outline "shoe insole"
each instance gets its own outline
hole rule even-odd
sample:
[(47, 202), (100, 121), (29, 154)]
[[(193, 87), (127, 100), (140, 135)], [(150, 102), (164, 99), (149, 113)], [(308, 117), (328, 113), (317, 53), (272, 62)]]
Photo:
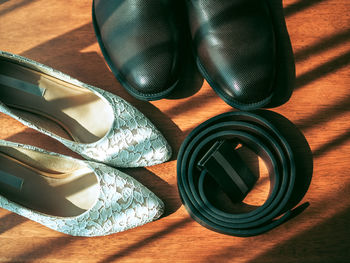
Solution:
[(83, 143), (93, 143), (100, 139), (108, 132), (112, 125), (114, 120), (113, 110), (107, 102), (91, 91), (85, 88), (73, 85), (50, 76), (6, 60), (0, 58), (0, 101), (11, 107), (15, 108), (18, 115), (24, 119), (52, 132), (57, 135), (67, 139), (71, 139)]
[(0, 151), (0, 194), (10, 200), (23, 206), (39, 212), (54, 216), (67, 217), (78, 216), (92, 207), (99, 196), (99, 187), (97, 177), (89, 167), (80, 167), (68, 172), (63, 172), (48, 170), (43, 171), (38, 169), (38, 167), (33, 167)]

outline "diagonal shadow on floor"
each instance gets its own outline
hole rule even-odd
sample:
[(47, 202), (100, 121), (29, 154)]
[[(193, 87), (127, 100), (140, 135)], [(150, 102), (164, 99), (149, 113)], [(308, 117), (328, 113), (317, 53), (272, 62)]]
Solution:
[(346, 29), (348, 30), (343, 30), (335, 34), (328, 37), (322, 38), (321, 40), (314, 44), (301, 50), (296, 52), (294, 55), (296, 61), (299, 62), (303, 61), (307, 59), (312, 55), (315, 55), (323, 51), (327, 51), (329, 49), (334, 47), (345, 43), (349, 40), (350, 40), (350, 29)]
[(28, 221), (28, 219), (13, 213), (10, 213), (0, 218), (0, 234), (1, 234), (23, 223), (24, 222)]
[(346, 53), (338, 56), (331, 60), (326, 62), (315, 68), (297, 77), (296, 82), (296, 89), (300, 88), (312, 82), (336, 71), (350, 64), (350, 52), (346, 52)]
[(328, 142), (320, 147), (313, 151), (313, 154), (314, 158), (320, 157), (321, 156), (333, 149), (335, 149), (342, 145), (343, 145), (348, 141), (350, 140), (350, 127), (347, 131), (338, 136), (334, 139), (332, 141)]
[(60, 250), (69, 245), (82, 239), (84, 238), (79, 237), (73, 237), (63, 236), (65, 237), (60, 237), (48, 239), (45, 239), (46, 242), (43, 242), (43, 244), (39, 246), (34, 249), (18, 254), (14, 256), (9, 260), (12, 262), (26, 262), (35, 260), (39, 260), (46, 257), (46, 256), (51, 254), (52, 252)]
[(315, 5), (329, 0), (300, 0), (286, 7), (285, 6), (285, 11), (284, 11), (286, 16), (291, 16)]
[[(299, 262), (302, 258), (304, 262), (345, 262), (343, 261), (334, 261), (334, 253), (329, 253), (329, 251), (323, 254), (324, 261), (316, 260), (318, 261), (311, 261), (312, 257), (322, 254), (324, 248), (332, 250), (339, 253), (339, 259), (349, 258), (345, 254), (349, 255), (350, 252), (347, 248), (350, 240), (349, 229), (347, 226), (350, 216), (350, 208), (347, 208), (334, 216), (318, 224), (314, 224), (310, 221), (310, 229), (302, 232), (279, 244), (276, 243), (279, 234), (281, 236), (281, 231), (276, 229), (275, 233), (270, 233), (269, 238), (276, 244), (271, 249), (267, 248), (263, 254), (256, 257), (248, 262)], [(241, 249), (248, 245), (249, 247), (249, 240), (245, 239), (239, 247), (231, 246), (218, 251), (219, 252), (206, 258), (204, 262), (218, 262), (220, 259), (229, 257), (234, 260), (236, 249)], [(334, 193), (334, 199), (330, 200), (336, 203), (339, 198), (347, 197), (350, 192), (350, 185), (348, 184), (340, 193)], [(330, 206), (328, 198), (318, 201), (318, 207), (314, 210), (313, 215), (318, 216), (317, 210), (327, 209), (325, 207)], [(266, 242), (266, 236), (262, 235), (262, 236), (257, 237), (257, 244)], [(293, 223), (289, 222), (290, 226), (280, 226), (287, 230), (293, 230)], [(336, 246), (341, 239), (344, 245)], [(306, 257), (309, 260), (304, 260)], [(329, 245), (333, 244), (330, 248)]]
[[(22, 1), (17, 1), (17, 3), (14, 3), (5, 8), (2, 7), (2, 10), (0, 10), (0, 16), (4, 15), (13, 11), (19, 8), (23, 7), (36, 1), (38, 0), (20, 0)], [(11, 2), (8, 4), (12, 4), (10, 3), (14, 1), (5, 0), (1, 0), (3, 1), (0, 1), (0, 5), (5, 3), (7, 2)]]
[(305, 131), (322, 123), (326, 122), (339, 116), (345, 113), (350, 112), (350, 96), (347, 96), (333, 104), (326, 107), (321, 108), (316, 112), (310, 116), (307, 117), (303, 119), (298, 120), (296, 123), (297, 127), (305, 132)]
[(184, 226), (192, 221), (190, 218), (186, 217), (186, 218), (180, 220), (174, 223), (168, 227), (164, 230), (156, 233), (134, 244), (127, 247), (127, 248), (123, 249), (115, 254), (105, 258), (104, 260), (98, 262), (101, 263), (106, 263), (114, 261), (118, 259), (126, 257), (128, 255), (141, 247), (152, 244), (152, 242), (154, 242), (159, 239), (169, 234), (179, 228)]
[[(350, 241), (350, 228), (347, 226), (350, 219), (350, 208), (347, 209), (332, 217), (320, 224), (315, 226), (311, 229), (287, 241), (280, 245), (277, 245), (267, 252), (251, 260), (250, 262), (267, 262), (271, 263), (278, 262), (295, 262), (295, 257), (303, 260), (303, 262), (346, 262), (343, 260), (350, 257), (349, 243)], [(326, 238), (320, 239), (320, 237), (328, 237)]]

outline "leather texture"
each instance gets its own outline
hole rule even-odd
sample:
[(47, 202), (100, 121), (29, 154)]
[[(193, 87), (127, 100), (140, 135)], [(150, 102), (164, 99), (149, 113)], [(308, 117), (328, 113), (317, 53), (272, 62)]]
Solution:
[[(296, 165), (295, 151), (291, 148), (290, 143), (280, 131), (270, 122), (258, 114), (247, 112), (229, 112), (209, 119), (194, 129), (183, 142), (179, 152), (177, 166), (177, 175), (178, 187), (181, 199), (190, 215), (200, 224), (214, 231), (235, 236), (252, 236), (264, 233), (282, 224), (302, 211), (307, 207), (307, 202), (296, 208), (292, 209), (301, 199), (305, 192), (297, 193), (303, 186), (299, 184), (301, 176), (297, 176), (296, 170), (300, 171), (300, 166)], [(221, 140), (233, 140), (249, 148), (264, 160), (269, 170), (270, 179), (272, 183), (268, 197), (263, 205), (255, 208), (254, 210), (239, 212), (223, 211), (212, 204), (206, 196), (213, 191), (211, 183), (205, 191), (205, 180), (209, 173), (205, 169), (201, 171), (195, 167), (197, 163), (214, 143)]]
[(171, 156), (172, 150), (164, 137), (151, 122), (147, 117), (123, 99), (106, 91), (100, 89), (81, 82), (65, 74), (54, 69), (24, 57), (19, 56), (8, 52), (0, 51), (0, 58), (7, 60), (65, 82), (91, 91), (103, 99), (109, 104), (113, 111), (114, 117), (114, 122), (105, 136), (97, 141), (90, 143), (80, 143), (76, 141), (66, 139), (44, 128), (40, 124), (29, 121), (17, 115), (15, 111), (7, 105), (0, 101), (0, 112), (8, 115), (19, 121), (25, 125), (51, 137), (62, 143), (67, 147), (89, 160), (101, 162), (114, 167), (139, 167), (155, 165), (167, 161)]
[(210, 85), (223, 100), (230, 105), (242, 110), (256, 109), (269, 103), (273, 94), (273, 88), (276, 69), (276, 49), (274, 29), (267, 0), (187, 0), (191, 32), (199, 69)]
[(93, 7), (93, 18), (96, 35), (102, 51), (107, 62), (112, 71), (127, 91), (136, 98), (144, 100), (153, 100), (160, 99), (168, 95), (176, 86), (180, 78), (180, 59), (181, 51), (180, 28), (177, 14), (178, 6), (178, 1), (164, 0), (94, 0)]
[[(142, 225), (157, 219), (161, 216), (164, 210), (164, 204), (156, 195), (136, 180), (124, 173), (118, 170), (99, 163), (79, 160), (56, 153), (46, 151), (42, 149), (31, 146), (0, 140), (0, 147), (25, 149), (38, 155), (44, 155), (48, 158), (52, 157), (54, 159), (60, 158), (76, 164), (76, 166), (88, 166), (95, 174), (98, 180), (99, 188), (99, 195), (95, 204), (92, 208), (77, 216), (67, 217), (59, 217), (39, 212), (19, 204), (5, 197), (0, 194), (0, 207), (8, 210), (37, 222), (47, 227), (60, 232), (75, 236), (85, 236), (89, 237), (96, 236), (102, 236), (119, 232)], [(51, 164), (54, 168), (55, 163)]]
[(221, 140), (216, 142), (198, 163), (197, 166), (201, 171), (205, 170), (208, 175), (210, 175), (223, 191), (234, 203), (242, 201), (253, 187), (258, 178), (254, 174), (249, 168), (249, 167), (234, 149), (238, 146), (238, 143), (234, 141), (225, 140)]

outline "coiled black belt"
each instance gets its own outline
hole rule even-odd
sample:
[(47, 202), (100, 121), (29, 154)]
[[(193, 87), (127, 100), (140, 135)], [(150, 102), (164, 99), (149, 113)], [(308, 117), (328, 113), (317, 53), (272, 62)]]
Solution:
[[(229, 112), (212, 118), (195, 128), (184, 141), (179, 152), (177, 165), (178, 187), (182, 201), (191, 216), (200, 224), (214, 231), (235, 236), (254, 236), (270, 230), (286, 221), (307, 207), (308, 203), (303, 204), (297, 208), (289, 210), (296, 204), (291, 201), (296, 182), (296, 168), (294, 155), (289, 143), (275, 126), (260, 115), (249, 112)], [(248, 213), (230, 213), (223, 211), (212, 205), (206, 196), (203, 186), (204, 179), (208, 174), (207, 169), (199, 169), (204, 159), (208, 159), (207, 155), (214, 151), (217, 143), (223, 141), (236, 141), (249, 148), (264, 160), (269, 168), (269, 174), (274, 182), (268, 198), (263, 205)], [(244, 192), (249, 188), (246, 181), (235, 174), (231, 176), (238, 189)], [(232, 168), (222, 167), (228, 172)], [(221, 162), (223, 166), (227, 165), (227, 161)], [(222, 157), (219, 153), (216, 157), (219, 162), (218, 156)]]

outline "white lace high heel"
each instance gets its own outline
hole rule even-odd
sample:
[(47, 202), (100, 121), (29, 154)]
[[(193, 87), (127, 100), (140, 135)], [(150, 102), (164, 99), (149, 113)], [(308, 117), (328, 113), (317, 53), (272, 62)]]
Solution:
[(59, 141), (69, 148), (87, 159), (101, 162), (116, 167), (134, 167), (155, 165), (167, 161), (171, 156), (171, 148), (163, 136), (149, 120), (140, 112), (123, 99), (108, 92), (81, 82), (49, 67), (26, 58), (6, 52), (0, 50), (0, 112), (7, 114), (25, 125), (43, 133)]
[(157, 196), (136, 180), (117, 170), (100, 163), (79, 160), (31, 146), (0, 140), (0, 207), (21, 215), (57, 231), (76, 236), (102, 236), (122, 231), (139, 226), (159, 218), (164, 210), (164, 204)]

